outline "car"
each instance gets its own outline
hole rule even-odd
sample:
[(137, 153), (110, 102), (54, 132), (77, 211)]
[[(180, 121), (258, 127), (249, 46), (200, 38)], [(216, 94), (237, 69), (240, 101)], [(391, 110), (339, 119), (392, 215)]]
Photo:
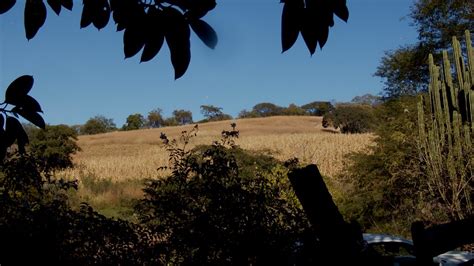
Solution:
[[(369, 254), (385, 257), (389, 257), (393, 258), (393, 265), (416, 265), (416, 256), (413, 241), (401, 237), (385, 234), (377, 234), (365, 233), (363, 236), (364, 243)], [(460, 265), (465, 266), (470, 265), (474, 265), (474, 253), (463, 251), (449, 251), (433, 258), (433, 265), (440, 265), (444, 266), (453, 265)]]

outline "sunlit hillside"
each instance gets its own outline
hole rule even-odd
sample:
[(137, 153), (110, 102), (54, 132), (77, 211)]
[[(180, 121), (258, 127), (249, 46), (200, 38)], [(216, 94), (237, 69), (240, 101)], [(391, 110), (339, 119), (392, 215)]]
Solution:
[[(189, 148), (201, 144), (209, 144), (218, 139), (222, 130), (230, 128), (230, 123), (235, 122), (240, 133), (240, 137), (237, 141), (238, 145), (245, 149), (256, 150), (263, 150), (282, 160), (296, 157), (306, 163), (317, 163), (323, 175), (334, 176), (341, 170), (343, 157), (350, 152), (362, 150), (372, 143), (372, 134), (359, 134), (347, 135), (322, 128), (321, 123), (323, 118), (304, 116), (280, 116), (266, 118), (242, 119), (231, 121), (224, 121), (199, 124), (199, 130), (197, 136), (191, 140)], [(71, 172), (72, 176), (81, 176), (77, 172), (90, 173), (97, 177), (114, 180), (135, 179), (158, 176), (157, 168), (167, 164), (167, 154), (163, 148), (159, 137), (161, 132), (165, 133), (170, 138), (179, 138), (182, 131), (192, 129), (193, 125), (186, 126), (150, 129), (102, 134), (97, 135), (81, 136), (78, 142), (82, 151), (75, 156), (75, 161), (78, 166)]]

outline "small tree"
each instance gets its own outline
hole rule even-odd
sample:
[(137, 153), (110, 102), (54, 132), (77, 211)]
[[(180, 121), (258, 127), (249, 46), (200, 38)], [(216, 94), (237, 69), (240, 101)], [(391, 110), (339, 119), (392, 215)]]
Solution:
[(282, 115), (283, 108), (272, 103), (263, 102), (265, 103), (260, 103), (256, 105), (253, 107), (252, 112), (256, 113), (259, 117), (266, 117), (271, 116)]
[(164, 123), (164, 119), (162, 113), (162, 109), (160, 108), (156, 108), (148, 113), (147, 120), (148, 120), (147, 123), (149, 127), (154, 128), (162, 127)]
[(256, 113), (252, 111), (250, 111), (243, 109), (245, 110), (243, 110), (238, 114), (238, 118), (255, 118), (260, 116)]
[(223, 115), (222, 108), (211, 105), (201, 105), (200, 108), (201, 108), (201, 112), (206, 119), (210, 121), (217, 120)]
[(128, 116), (125, 124), (123, 125), (122, 130), (136, 130), (142, 128), (145, 124), (146, 123), (145, 119), (141, 114), (137, 113), (136, 113)]
[(112, 119), (107, 118), (101, 115), (98, 115), (94, 117), (89, 119), (83, 126), (81, 130), (81, 133), (86, 134), (97, 134), (104, 133), (116, 130), (116, 126)]
[(366, 105), (375, 106), (382, 103), (382, 99), (380, 96), (376, 96), (371, 94), (365, 94), (361, 96), (356, 96), (352, 99), (351, 103)]
[(309, 103), (302, 106), (300, 107), (303, 109), (307, 112), (308, 115), (317, 116), (323, 116), (328, 113), (334, 109), (334, 106), (329, 102), (316, 101)]
[(288, 107), (283, 109), (282, 113), (283, 115), (296, 116), (301, 116), (306, 115), (306, 114), (305, 110), (298, 106), (292, 103)]
[(177, 110), (174, 110), (173, 113), (173, 118), (177, 123), (179, 125), (183, 125), (193, 123), (192, 112), (187, 110), (181, 109)]
[(371, 131), (375, 128), (376, 122), (376, 118), (373, 111), (374, 111), (373, 107), (365, 105), (345, 104), (341, 104), (337, 106), (335, 110), (325, 115), (323, 119), (323, 126), (326, 127), (332, 125), (335, 129), (340, 128), (342, 133), (362, 133)]

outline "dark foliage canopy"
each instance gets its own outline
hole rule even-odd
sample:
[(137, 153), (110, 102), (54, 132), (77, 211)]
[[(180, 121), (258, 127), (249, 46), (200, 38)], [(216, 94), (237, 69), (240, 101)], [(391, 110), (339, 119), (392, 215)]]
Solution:
[(374, 75), (384, 79), (384, 96), (387, 98), (397, 97), (401, 95), (413, 95), (421, 91), (426, 91), (429, 79), (428, 62), (428, 55), (433, 52), (437, 58), (441, 58), (437, 54), (444, 49), (449, 50), (452, 36), (459, 38), (463, 36), (465, 30), (474, 31), (474, 2), (469, 0), (416, 0), (412, 7), (409, 16), (418, 33), (418, 43), (406, 45), (398, 49), (386, 52), (381, 61)]
[[(216, 47), (218, 40), (217, 32), (202, 18), (216, 7), (216, 0), (200, 0), (196, 1), (178, 0), (83, 0), (83, 6), (80, 24), (81, 28), (92, 26), (100, 30), (108, 24), (111, 16), (116, 25), (117, 31), (123, 31), (124, 54), (126, 59), (132, 57), (141, 52), (141, 62), (147, 62), (154, 58), (160, 51), (164, 43), (168, 45), (171, 55), (171, 62), (175, 71), (175, 79), (180, 78), (186, 71), (191, 61), (190, 33), (191, 28), (205, 45), (212, 49)], [(311, 55), (315, 53), (318, 43), (321, 49), (328, 39), (329, 27), (334, 26), (334, 15), (347, 22), (349, 15), (345, 0), (285, 0), (282, 14), (281, 35), (282, 51), (284, 52), (293, 46), (300, 32)], [(25, 0), (24, 22), (26, 38), (30, 40), (36, 35), (47, 19), (47, 8), (43, 0)], [(58, 16), (63, 9), (73, 10), (73, 0), (47, 0), (48, 5)], [(16, 0), (2, 0), (0, 4), (0, 14), (5, 13), (16, 4)]]

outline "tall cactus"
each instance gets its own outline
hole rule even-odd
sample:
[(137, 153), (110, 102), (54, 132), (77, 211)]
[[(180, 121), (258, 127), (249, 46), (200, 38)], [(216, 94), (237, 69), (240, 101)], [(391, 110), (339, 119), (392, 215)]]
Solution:
[(454, 64), (451, 64), (447, 51), (443, 51), (443, 65), (437, 66), (434, 62), (433, 57), (430, 53), (429, 59), (430, 81), (428, 94), (419, 98), (418, 107), (419, 139), (420, 157), (426, 166), (427, 184), (432, 195), (440, 199), (451, 217), (455, 219), (461, 219), (473, 213), (472, 201), (474, 200), (473, 188), (474, 182), (474, 151), (473, 147), (474, 125), (474, 54), (469, 31), (465, 31), (467, 57), (463, 56), (460, 42), (454, 36), (452, 42), (452, 55)]

